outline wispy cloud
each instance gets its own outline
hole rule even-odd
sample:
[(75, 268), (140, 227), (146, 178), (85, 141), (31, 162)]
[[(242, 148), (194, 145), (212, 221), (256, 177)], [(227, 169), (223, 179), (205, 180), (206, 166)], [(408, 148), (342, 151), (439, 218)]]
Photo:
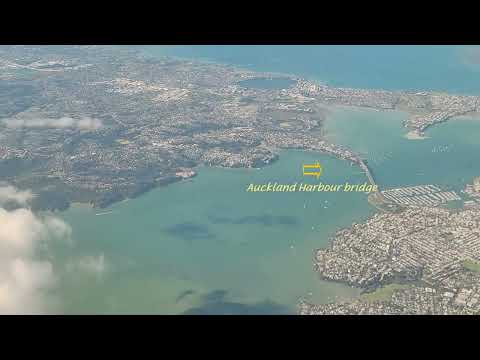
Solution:
[(69, 117), (62, 117), (60, 118), (13, 118), (3, 119), (2, 123), (9, 128), (44, 128), (63, 129), (70, 128), (82, 130), (97, 130), (103, 126), (102, 121), (98, 119), (89, 117), (85, 117), (77, 119)]
[(67, 270), (71, 272), (80, 272), (95, 276), (95, 277), (100, 278), (104, 275), (107, 270), (108, 266), (106, 259), (104, 254), (101, 254), (97, 256), (84, 256), (72, 261), (67, 264)]
[(35, 196), (30, 190), (26, 190), (22, 191), (17, 189), (12, 186), (0, 186), (0, 207), (8, 203), (13, 202), (18, 205), (24, 206)]

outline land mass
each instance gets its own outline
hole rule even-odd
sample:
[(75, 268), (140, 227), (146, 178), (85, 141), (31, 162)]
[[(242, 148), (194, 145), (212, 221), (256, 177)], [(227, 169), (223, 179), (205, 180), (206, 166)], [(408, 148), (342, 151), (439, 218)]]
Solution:
[[(115, 202), (137, 196), (155, 187), (195, 177), (197, 166), (243, 167), (262, 167), (275, 161), (281, 149), (299, 149), (323, 152), (360, 166), (372, 185), (375, 181), (365, 161), (351, 150), (325, 140), (322, 124), (328, 105), (364, 107), (380, 110), (402, 110), (410, 114), (404, 125), (410, 139), (422, 139), (428, 127), (462, 115), (479, 112), (479, 97), (429, 92), (397, 92), (367, 89), (335, 88), (292, 76), (256, 72), (225, 65), (147, 56), (130, 48), (103, 46), (0, 46), (0, 183), (33, 190), (36, 195), (31, 203), (34, 209), (65, 210), (72, 202), (89, 203), (96, 207), (106, 207)], [(429, 189), (408, 189), (397, 192), (381, 191), (370, 196), (369, 201), (382, 211), (363, 224), (355, 224), (338, 232), (330, 249), (317, 250), (314, 267), (322, 278), (362, 288), (366, 293), (357, 301), (318, 305), (301, 301), (300, 314), (425, 313), (471, 314), (480, 312), (479, 262), (480, 258), (480, 180), (464, 190), (472, 197), (462, 210), (452, 211), (438, 206), (444, 200), (456, 199), (456, 194)], [(255, 79), (267, 80), (276, 78), (281, 86), (253, 86)], [(185, 292), (177, 301), (190, 294)]]
[[(379, 90), (334, 88), (291, 76), (256, 72), (225, 65), (147, 56), (131, 48), (103, 46), (0, 46), (0, 180), (22, 188), (32, 189), (37, 195), (33, 207), (41, 209), (66, 209), (71, 202), (88, 202), (97, 207), (105, 207), (120, 200), (137, 196), (157, 186), (166, 185), (195, 176), (197, 166), (246, 167), (262, 167), (276, 160), (281, 149), (299, 149), (323, 152), (361, 166), (371, 180), (368, 168), (359, 156), (349, 149), (325, 141), (322, 125), (325, 116), (324, 105), (362, 106), (381, 110), (405, 110), (412, 114), (404, 125), (420, 137), (427, 127), (455, 116), (478, 111), (478, 97), (430, 93), (392, 92)], [(246, 87), (253, 79), (286, 79), (281, 87)]]
[(435, 201), (456, 199), (455, 195), (448, 192), (438, 192), (437, 189), (424, 186), (400, 189), (396, 191), (383, 191), (392, 200), (402, 204), (401, 208), (393, 212), (378, 213), (362, 224), (354, 223), (351, 227), (338, 231), (330, 248), (317, 250), (314, 261), (314, 268), (323, 279), (345, 283), (364, 290), (365, 295), (355, 301), (317, 305), (302, 301), (300, 307), (300, 314), (480, 314), (480, 204), (474, 199), (479, 196), (478, 187), (467, 187), (473, 200), (469, 207), (452, 210), (441, 208)]

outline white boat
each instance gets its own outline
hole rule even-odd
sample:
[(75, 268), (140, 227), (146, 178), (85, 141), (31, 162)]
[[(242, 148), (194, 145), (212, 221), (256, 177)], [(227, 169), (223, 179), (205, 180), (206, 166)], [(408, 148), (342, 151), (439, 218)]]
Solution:
[(97, 213), (94, 215), (98, 216), (105, 215), (113, 213), (113, 211), (109, 211), (107, 212)]

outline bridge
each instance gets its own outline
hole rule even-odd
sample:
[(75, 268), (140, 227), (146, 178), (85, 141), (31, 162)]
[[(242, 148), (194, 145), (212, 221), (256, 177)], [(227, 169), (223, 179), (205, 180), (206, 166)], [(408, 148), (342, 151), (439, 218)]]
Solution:
[(354, 161), (355, 159), (355, 163), (357, 163), (364, 172), (368, 179), (371, 185), (376, 186), (378, 186), (377, 185), (374, 178), (372, 173), (368, 166), (364, 161), (364, 160), (359, 157), (360, 156), (355, 156)]
[(378, 187), (376, 183), (372, 172), (368, 166), (365, 160), (361, 158), (358, 154), (344, 147), (338, 145), (330, 144), (326, 147), (323, 143), (321, 147), (314, 147), (310, 148), (310, 149), (327, 153), (340, 159), (349, 161), (354, 164), (358, 165), (363, 171), (367, 177), (369, 182), (373, 186), (377, 186)]
[(375, 180), (372, 173), (369, 168), (367, 164), (362, 160), (361, 161), (359, 164), (359, 165), (365, 173), (370, 183), (371, 184), (375, 186), (376, 184)]

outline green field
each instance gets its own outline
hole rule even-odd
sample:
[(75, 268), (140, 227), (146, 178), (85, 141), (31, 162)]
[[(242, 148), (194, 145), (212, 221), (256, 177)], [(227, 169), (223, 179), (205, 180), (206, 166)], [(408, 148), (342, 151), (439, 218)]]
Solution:
[(467, 259), (462, 262), (463, 267), (468, 270), (476, 272), (480, 272), (480, 262), (468, 259)]
[(396, 284), (389, 284), (374, 291), (374, 292), (362, 294), (360, 298), (365, 301), (369, 302), (380, 301), (384, 301), (389, 300), (395, 291), (407, 288), (410, 285)]

